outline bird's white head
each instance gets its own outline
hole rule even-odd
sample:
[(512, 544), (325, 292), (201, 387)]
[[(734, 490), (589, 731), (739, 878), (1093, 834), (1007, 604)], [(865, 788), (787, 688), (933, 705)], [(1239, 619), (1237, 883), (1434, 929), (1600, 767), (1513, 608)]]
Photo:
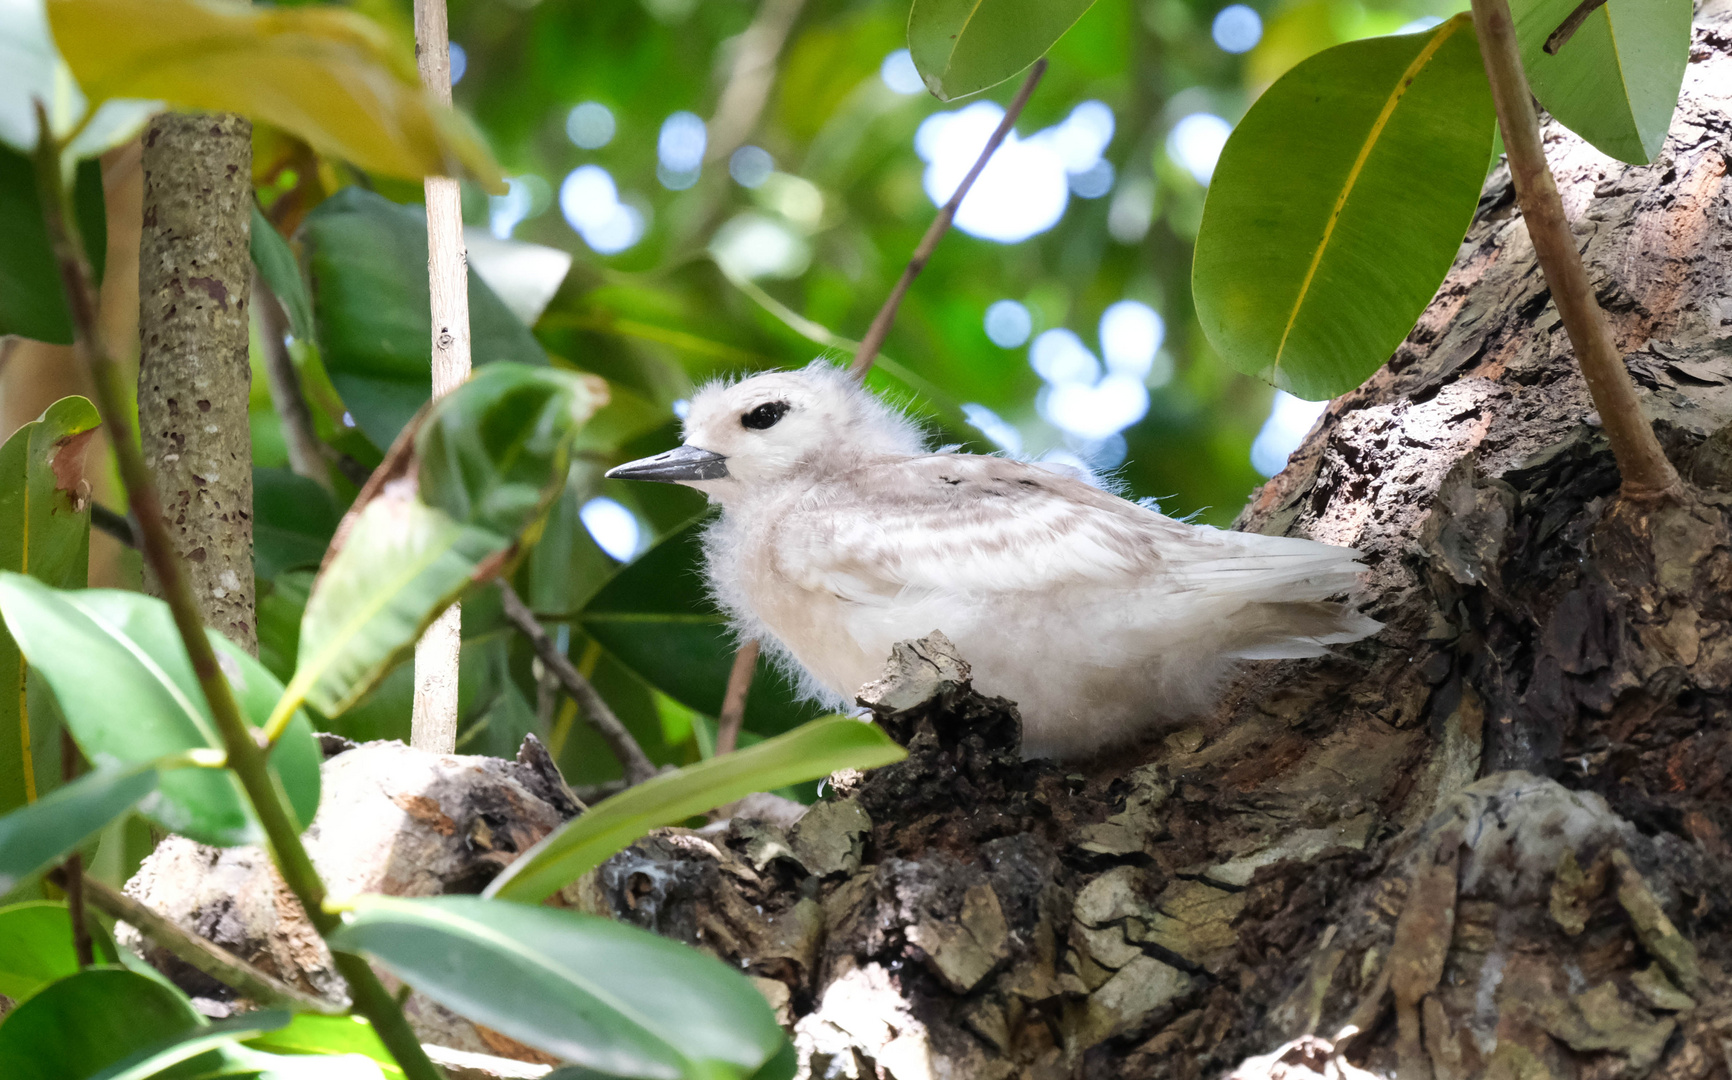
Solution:
[(761, 373), (733, 382), (710, 383), (693, 396), (684, 426), (684, 445), (666, 453), (622, 465), (606, 473), (608, 477), (682, 483), (703, 491), (722, 502), (793, 479), (820, 479), (877, 457), (922, 453), (925, 439), (916, 425), (858, 384), (842, 370), (820, 361), (798, 371)]

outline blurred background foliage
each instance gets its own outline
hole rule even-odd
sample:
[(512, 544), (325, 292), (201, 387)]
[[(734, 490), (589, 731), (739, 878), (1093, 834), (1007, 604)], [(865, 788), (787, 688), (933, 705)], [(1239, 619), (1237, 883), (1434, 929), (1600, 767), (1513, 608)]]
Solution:
[[(567, 488), (515, 585), (656, 761), (682, 763), (709, 755), (732, 644), (702, 595), (694, 526), (704, 500), (684, 488), (602, 481), (606, 467), (675, 445), (680, 411), (697, 383), (746, 371), (847, 358), (932, 218), (981, 147), (1019, 80), (949, 104), (927, 95), (906, 53), (906, 0), (451, 0), (455, 101), (476, 120), (511, 179), (507, 196), (465, 189), (476, 363), (502, 359), (566, 366), (605, 377), (613, 398), (581, 436)], [(1191, 251), (1211, 170), (1228, 133), (1263, 88), (1299, 60), (1339, 42), (1432, 24), (1467, 6), (1462, 0), (1267, 0), (1099, 0), (1049, 53), (1051, 66), (1023, 116), (908, 297), (870, 383), (928, 423), (936, 442), (1082, 464), (1173, 515), (1226, 526), (1262, 478), (1280, 469), (1320, 410), (1234, 372), (1214, 356), (1196, 324), (1190, 296)], [(290, 246), (298, 272), (269, 281), (287, 311), (287, 346), (331, 465), (328, 476), (295, 476), (264, 366), (276, 343), (254, 330), (253, 410), (261, 659), (286, 679), (313, 571), (342, 509), (426, 392), (427, 303), (420, 185), (367, 175), (261, 124), (255, 138), (255, 180), (263, 214)], [(465, 603), (460, 752), (511, 755), (528, 731), (546, 739), (574, 785), (610, 780), (619, 770), (486, 593)], [(358, 707), (324, 725), (355, 738), (407, 737), (411, 672), (403, 666)], [(776, 733), (812, 714), (774, 672), (759, 672), (741, 744)], [(411, 41), (409, 0), (356, 0), (355, 8)], [(126, 240), (110, 195), (110, 259)]]

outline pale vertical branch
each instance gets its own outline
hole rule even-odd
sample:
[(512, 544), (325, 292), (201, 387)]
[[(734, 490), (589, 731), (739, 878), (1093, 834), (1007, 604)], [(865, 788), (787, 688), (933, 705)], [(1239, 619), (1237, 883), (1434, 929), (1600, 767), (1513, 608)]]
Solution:
[(1472, 0), (1473, 20), (1496, 107), (1517, 199), (1540, 265), (1608, 439), (1622, 477), (1621, 498), (1634, 502), (1675, 497), (1682, 490), (1678, 475), (1662, 451), (1649, 420), (1642, 413), (1635, 387), (1594, 293), (1544, 153), (1535, 107), (1522, 65), (1508, 0)]
[(777, 59), (806, 0), (764, 0), (754, 20), (733, 42), (735, 52), (729, 76), (709, 125), (706, 162), (724, 161), (749, 138), (757, 126), (775, 79)]
[[(427, 219), (431, 309), (432, 395), (436, 400), (468, 378), (471, 366), (466, 260), (463, 241), (459, 184), (453, 177), (428, 177), (424, 184)], [(425, 631), (416, 648), (411, 743), (417, 748), (440, 753), (452, 753), (456, 740), (461, 617), (459, 604), (454, 604)], [(428, 92), (447, 105), (452, 102), (446, 0), (415, 0), (416, 49), (422, 83)]]

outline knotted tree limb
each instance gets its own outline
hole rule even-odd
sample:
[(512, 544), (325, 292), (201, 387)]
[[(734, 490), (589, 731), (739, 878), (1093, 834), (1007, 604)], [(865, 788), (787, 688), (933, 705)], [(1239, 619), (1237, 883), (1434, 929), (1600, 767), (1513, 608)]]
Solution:
[(622, 767), (628, 786), (640, 783), (656, 775), (658, 770), (590, 682), (574, 667), (509, 583), (501, 579), (499, 585), (504, 613), (517, 629), (529, 639), (537, 655), (548, 670), (555, 675), (587, 721), (607, 743)]

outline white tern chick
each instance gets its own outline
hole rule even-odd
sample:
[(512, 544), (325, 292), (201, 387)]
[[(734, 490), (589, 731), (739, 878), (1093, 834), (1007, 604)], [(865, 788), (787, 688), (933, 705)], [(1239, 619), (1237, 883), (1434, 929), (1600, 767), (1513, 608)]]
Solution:
[(894, 643), (942, 630), (973, 668), (975, 687), (1019, 704), (1027, 756), (1079, 757), (1194, 715), (1211, 705), (1240, 660), (1309, 657), (1375, 632), (1380, 624), (1331, 598), (1356, 587), (1358, 552), (1309, 540), (1225, 531), (1182, 523), (1046, 467), (997, 457), (928, 452), (920, 429), (836, 368), (818, 365), (706, 386), (692, 398), (681, 448), (617, 467), (607, 476), (683, 483), (706, 493), (722, 510), (705, 537), (712, 592), (742, 637), (757, 638), (801, 679), (804, 691), (834, 706), (850, 705), (857, 688), (879, 676)]

